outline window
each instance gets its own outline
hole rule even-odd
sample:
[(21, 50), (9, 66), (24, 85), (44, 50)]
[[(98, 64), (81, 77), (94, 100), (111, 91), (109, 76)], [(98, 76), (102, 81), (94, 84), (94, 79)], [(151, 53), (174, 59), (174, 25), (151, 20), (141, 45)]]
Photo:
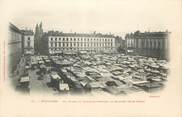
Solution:
[(74, 41), (76, 41), (76, 38), (74, 38)]
[(27, 46), (30, 47), (30, 41), (27, 41)]
[(30, 41), (30, 37), (28, 37), (28, 41)]
[(51, 41), (53, 41), (53, 38), (51, 38)]
[(162, 48), (159, 40), (158, 44), (158, 48), (156, 49), (161, 49)]
[(66, 38), (66, 41), (68, 41), (68, 38)]
[(72, 41), (72, 38), (70, 38), (70, 41)]
[(55, 38), (55, 41), (57, 41), (57, 38)]
[(65, 38), (63, 38), (63, 41), (65, 41)]
[(51, 47), (53, 47), (53, 43), (51, 41), (50, 45), (51, 43)]
[(57, 47), (57, 43), (55, 43), (55, 47)]
[(148, 40), (150, 41), (150, 45), (149, 45), (152, 49), (152, 40)]

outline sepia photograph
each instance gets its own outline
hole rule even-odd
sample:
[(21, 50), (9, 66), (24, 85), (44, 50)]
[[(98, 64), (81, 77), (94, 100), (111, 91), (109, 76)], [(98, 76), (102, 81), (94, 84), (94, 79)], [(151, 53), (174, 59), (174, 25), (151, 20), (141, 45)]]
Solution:
[[(28, 108), (30, 111), (34, 104), (41, 108), (44, 104), (49, 105), (53, 103), (58, 105), (66, 104), (64, 105), (80, 104), (93, 105), (88, 108), (98, 111), (97, 108), (101, 107), (108, 108), (115, 112), (123, 113), (128, 117), (140, 116), (141, 117), (167, 117), (174, 115), (173, 117), (180, 117), (182, 113), (179, 106), (182, 102), (179, 100), (182, 95), (180, 92), (181, 85), (181, 59), (182, 55), (181, 50), (181, 22), (182, 16), (180, 10), (182, 10), (182, 2), (179, 0), (95, 0), (79, 0), (75, 1), (71, 0), (55, 0), (51, 1), (45, 0), (33, 0), (29, 1), (17, 0), (13, 1), (9, 0), (2, 0), (0, 3), (2, 19), (1, 58), (1, 90), (2, 100), (0, 100), (0, 109), (3, 108), (2, 117), (6, 117), (8, 110), (8, 100), (13, 103), (32, 105)], [(162, 108), (168, 104), (172, 106), (174, 111), (169, 114), (158, 112)], [(131, 105), (133, 105), (132, 109), (137, 108), (139, 105), (147, 113), (133, 111), (129, 113)], [(41, 114), (49, 117), (54, 115), (56, 117), (57, 109), (46, 115), (48, 112)], [(113, 115), (109, 111), (102, 115), (110, 115), (114, 117), (118, 116), (116, 113)], [(25, 116), (21, 113), (17, 114), (13, 111), (12, 116)], [(71, 114), (65, 114), (68, 110), (64, 112), (64, 116), (72, 117)], [(109, 103), (113, 106), (104, 107)], [(83, 114), (88, 112), (83, 109)], [(36, 109), (34, 114), (38, 113)], [(32, 117), (34, 115), (26, 115)], [(154, 114), (151, 110), (154, 109)], [(101, 104), (101, 106), (95, 106)]]
[(111, 33), (105, 34), (100, 32), (80, 33), (74, 32), (65, 33), (64, 31), (56, 30), (52, 30), (44, 31), (42, 22), (35, 25), (35, 30), (28, 29), (20, 29), (10, 22), (10, 41), (8, 44), (10, 54), (9, 59), (9, 74), (15, 89), (29, 94), (39, 91), (39, 93), (61, 94), (63, 93), (72, 94), (78, 93), (81, 94), (90, 93), (94, 95), (94, 93), (107, 93), (115, 95), (126, 95), (130, 93), (141, 92), (149, 92), (156, 91), (163, 88), (167, 80), (168, 68), (168, 49), (169, 45), (168, 41), (170, 33), (168, 30), (164, 31), (149, 31), (141, 32), (138, 30), (134, 32), (128, 32), (124, 37)]
[[(115, 17), (117, 10), (123, 10), (118, 8), (98, 9), (85, 8), (83, 12), (82, 7), (75, 6), (75, 10), (65, 7), (60, 14), (51, 9), (44, 10), (44, 14), (39, 14), (39, 10), (35, 15), (33, 11), (29, 11), (30, 16), (23, 17), (23, 21), (17, 16), (14, 21), (9, 22), (9, 29), (8, 56), (9, 60), (8, 73), (9, 79), (12, 80), (12, 85), (15, 90), (28, 94), (31, 94), (35, 92), (46, 93), (52, 95), (66, 94), (70, 95), (75, 94), (88, 94), (95, 95), (99, 93), (115, 95), (125, 95), (138, 92), (151, 92), (160, 90), (164, 88), (167, 81), (169, 56), (169, 42), (171, 31), (167, 28), (167, 24), (155, 24), (155, 22), (145, 21), (146, 15), (141, 15), (139, 22), (129, 23), (133, 21), (126, 17), (121, 16)], [(133, 25), (133, 27), (126, 26), (121, 28), (115, 27), (117, 24), (128, 21), (128, 25)], [(141, 26), (137, 26), (137, 25), (140, 21)], [(147, 14), (149, 13), (145, 11), (141, 11)], [(111, 14), (112, 11), (115, 14)]]

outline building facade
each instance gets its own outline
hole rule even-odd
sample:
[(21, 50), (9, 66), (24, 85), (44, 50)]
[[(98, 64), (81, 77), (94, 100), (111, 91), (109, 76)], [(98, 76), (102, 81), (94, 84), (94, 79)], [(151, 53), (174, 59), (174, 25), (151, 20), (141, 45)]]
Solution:
[(94, 34), (86, 34), (68, 33), (48, 32), (47, 36), (48, 52), (49, 54), (53, 54), (65, 52), (79, 52), (83, 51), (90, 52), (111, 52), (115, 51), (115, 37), (112, 35)]
[(124, 38), (123, 40), (122, 37), (116, 36), (115, 39), (115, 44), (117, 51), (117, 52), (121, 53), (125, 53), (126, 46)]
[(17, 67), (18, 62), (19, 63), (22, 53), (22, 32), (14, 25), (10, 23), (9, 28), (9, 32), (8, 47), (8, 62), (9, 60), (8, 68), (9, 74), (12, 74)]
[(42, 39), (41, 41), (43, 35), (43, 31), (42, 22), (40, 24), (36, 24), (34, 38), (35, 43), (34, 46), (35, 44), (34, 48), (35, 52), (33, 53), (37, 54), (40, 54), (41, 52), (42, 46), (41, 48), (42, 43)]
[(126, 34), (125, 38), (126, 42), (127, 50), (128, 54), (133, 54), (145, 56), (155, 57), (161, 59), (168, 59), (169, 42), (168, 41), (169, 35), (170, 33), (168, 31), (164, 32), (146, 32), (142, 33), (138, 31), (137, 31), (134, 33)]
[(22, 30), (23, 36), (23, 53), (27, 55), (28, 54), (33, 55), (34, 53), (34, 34), (32, 30)]

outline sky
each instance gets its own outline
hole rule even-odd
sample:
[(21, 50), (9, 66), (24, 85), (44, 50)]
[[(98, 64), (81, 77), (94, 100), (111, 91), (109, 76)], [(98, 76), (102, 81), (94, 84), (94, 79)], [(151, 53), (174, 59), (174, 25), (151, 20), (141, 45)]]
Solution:
[(30, 29), (34, 30), (36, 23), (40, 23), (42, 20), (43, 26), (43, 31), (53, 30), (57, 30), (65, 32), (71, 32), (90, 33), (94, 31), (104, 33), (111, 33), (116, 35), (123, 36), (128, 33), (138, 30), (142, 31), (162, 31), (169, 30), (177, 20), (177, 18), (181, 17), (179, 14), (180, 6), (181, 8), (180, 0), (14, 0), (14, 2), (8, 0), (2, 2), (3, 4), (7, 19), (21, 29)]

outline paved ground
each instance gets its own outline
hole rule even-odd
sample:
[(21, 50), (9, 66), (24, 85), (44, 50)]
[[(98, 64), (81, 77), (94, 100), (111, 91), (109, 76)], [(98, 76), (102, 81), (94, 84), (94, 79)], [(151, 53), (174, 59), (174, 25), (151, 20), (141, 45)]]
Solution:
[(47, 83), (49, 80), (49, 79), (48, 75), (44, 75), (44, 76), (42, 80), (38, 80), (38, 75), (35, 73), (39, 70), (37, 69), (33, 71), (31, 70), (29, 70), (30, 84), (30, 94), (38, 93), (39, 94), (47, 94), (51, 95), (49, 94), (54, 94), (57, 92), (52, 89), (53, 88), (48, 87)]
[(25, 66), (25, 62), (26, 62), (24, 57), (22, 57), (18, 65), (17, 64), (17, 68), (12, 75), (12, 76), (9, 77), (12, 79), (12, 85), (15, 90), (17, 85), (18, 85), (19, 81), (18, 81), (20, 77), (24, 74)]
[[(58, 91), (57, 91), (51, 87), (49, 87), (47, 83), (51, 82), (50, 81), (50, 77), (49, 74), (42, 75), (41, 78), (42, 79), (39, 79), (40, 75), (37, 75), (37, 72), (39, 72), (39, 68), (35, 68), (35, 70), (27, 70), (25, 69), (26, 63), (26, 61), (24, 57), (23, 56), (19, 64), (18, 65), (17, 69), (12, 77), (14, 77), (13, 79), (13, 83), (15, 87), (18, 85), (18, 80), (22, 75), (29, 76), (30, 80), (29, 86), (30, 90), (30, 94), (35, 94), (46, 95), (51, 95), (58, 94)], [(99, 82), (103, 83), (103, 84), (108, 81), (116, 81), (114, 82), (118, 85), (117, 90), (120, 90), (128, 93), (137, 92), (141, 92), (142, 90), (140, 88), (136, 87), (132, 87), (131, 82), (130, 84), (128, 80), (127, 82), (129, 83), (126, 84), (118, 80), (114, 79), (110, 77), (108, 77), (108, 74), (105, 74), (105, 76), (103, 72), (104, 78), (99, 78)], [(116, 88), (109, 88), (107, 87), (108, 90), (112, 92), (112, 90), (113, 92)], [(69, 94), (71, 94), (73, 93), (71, 89), (69, 92)], [(104, 91), (98, 91), (100, 93)], [(132, 65), (128, 66), (129, 67)], [(138, 73), (140, 73), (139, 71)], [(106, 93), (105, 91), (104, 93)]]

